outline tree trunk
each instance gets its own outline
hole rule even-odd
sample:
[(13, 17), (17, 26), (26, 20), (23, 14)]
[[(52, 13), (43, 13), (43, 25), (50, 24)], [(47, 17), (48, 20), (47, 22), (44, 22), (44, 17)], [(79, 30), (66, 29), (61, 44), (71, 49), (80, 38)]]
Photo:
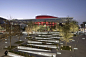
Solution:
[(10, 35), (10, 49), (11, 47), (11, 24), (10, 27), (10, 33), (9, 31)]
[(21, 34), (20, 25), (19, 27), (19, 41), (20, 39), (20, 32)]
[(10, 36), (10, 49), (11, 47), (11, 34)]
[(19, 35), (19, 41), (20, 39), (20, 33)]

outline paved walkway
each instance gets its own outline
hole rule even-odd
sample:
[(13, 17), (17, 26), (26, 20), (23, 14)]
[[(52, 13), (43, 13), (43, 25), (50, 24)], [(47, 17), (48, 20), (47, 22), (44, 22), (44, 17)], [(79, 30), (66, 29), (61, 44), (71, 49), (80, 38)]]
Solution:
[[(74, 50), (70, 51), (60, 50), (56, 52), (61, 52), (61, 54), (57, 54), (57, 57), (86, 57), (86, 40), (86, 36), (77, 36), (79, 37), (74, 37), (72, 38), (76, 41), (68, 43), (68, 45), (71, 45), (73, 49), (74, 48), (78, 48), (78, 50), (72, 51)], [(64, 41), (63, 44), (64, 45), (65, 45)], [(84, 38), (85, 38), (85, 39), (81, 39)]]
[[(86, 57), (86, 52), (85, 54), (86, 51), (86, 36), (80, 36), (76, 37), (73, 37), (74, 40), (76, 40), (67, 44), (72, 46), (72, 48), (77, 48), (79, 49), (74, 51), (72, 50), (73, 51), (69, 51), (65, 50), (67, 51), (63, 50), (59, 50), (56, 52), (60, 52), (62, 53), (58, 55), (57, 53), (57, 57)], [(10, 39), (4, 41), (0, 41), (0, 57), (3, 57), (4, 55), (4, 51), (6, 51), (2, 48), (5, 46), (9, 46), (9, 42)], [(18, 39), (16, 36), (13, 36), (12, 39), (12, 45), (17, 45), (15, 44), (13, 43), (19, 40)], [(24, 38), (27, 36), (23, 35), (21, 38), (21, 40), (26, 41), (24, 42), (28, 41)], [(7, 41), (8, 43), (4, 43)], [(63, 44), (64, 45), (65, 45), (64, 41)], [(4, 57), (8, 57), (10, 56), (6, 56)], [(85, 38), (85, 39), (81, 39), (84, 38)]]
[[(0, 57), (11, 57), (9, 56), (4, 56), (5, 49), (2, 49), (6, 46), (9, 46), (10, 44), (10, 38), (8, 36), (7, 40), (2, 41), (1, 39), (0, 42)], [(18, 36), (13, 36), (11, 40), (11, 45), (16, 46), (19, 44), (14, 44), (17, 40), (18, 42)], [(28, 40), (24, 38), (26, 37), (26, 35), (22, 35), (24, 36), (21, 36), (20, 40), (22, 40), (26, 42)], [(5, 43), (6, 42), (8, 43)]]

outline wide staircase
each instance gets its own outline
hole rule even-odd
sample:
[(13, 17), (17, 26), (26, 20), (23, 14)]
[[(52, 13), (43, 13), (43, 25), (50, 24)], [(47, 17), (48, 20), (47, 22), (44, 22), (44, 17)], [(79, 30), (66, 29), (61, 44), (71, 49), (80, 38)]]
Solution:
[(35, 36), (31, 34), (27, 37), (25, 38), (29, 40), (27, 42), (22, 44), (18, 46), (14, 49), (9, 51), (8, 56), (14, 57), (18, 56), (23, 57), (56, 57), (57, 52), (59, 44), (59, 40), (61, 36), (59, 36), (59, 32), (36, 32), (37, 35), (34, 37), (32, 36)]

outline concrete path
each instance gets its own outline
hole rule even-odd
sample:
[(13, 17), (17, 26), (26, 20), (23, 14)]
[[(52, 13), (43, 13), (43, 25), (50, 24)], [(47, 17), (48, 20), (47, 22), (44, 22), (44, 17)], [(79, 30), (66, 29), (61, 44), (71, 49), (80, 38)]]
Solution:
[[(73, 37), (74, 40), (76, 40), (67, 44), (72, 46), (72, 48), (77, 48), (79, 49), (74, 51), (72, 50), (73, 51), (61, 50), (57, 51), (57, 52), (61, 52), (61, 54), (57, 54), (57, 57), (86, 57), (86, 40), (86, 36), (80, 36), (76, 37)], [(63, 44), (64, 45), (65, 45), (64, 41)], [(81, 39), (84, 38), (85, 38), (85, 39)]]
[[(72, 46), (72, 48), (78, 48), (78, 50), (75, 50), (75, 51), (72, 50), (72, 51), (67, 51), (67, 50), (58, 50), (57, 52), (61, 52), (61, 54), (57, 54), (57, 57), (86, 57), (86, 36), (78, 36), (78, 37), (73, 37), (73, 38), (75, 41), (72, 41), (72, 42), (68, 43), (68, 45), (71, 45)], [(9, 39), (5, 41), (0, 41), (0, 57), (3, 57), (3, 56), (6, 57), (6, 56), (4, 56), (4, 52), (5, 50), (3, 48), (4, 46), (9, 46)], [(14, 44), (14, 42), (18, 41), (18, 38), (16, 36), (12, 37), (12, 45), (16, 45), (16, 44)], [(22, 40), (26, 42), (27, 40), (25, 38), (27, 36), (24, 35), (21, 37), (21, 40)], [(63, 42), (63, 45), (65, 45), (65, 43)], [(85, 38), (85, 39), (82, 39), (82, 38)], [(7, 41), (8, 43), (5, 43)], [(54, 50), (53, 50), (54, 51)], [(56, 52), (56, 51), (55, 52)], [(9, 56), (8, 56), (9, 57)]]
[[(1, 39), (0, 42), (0, 57), (11, 57), (9, 56), (4, 56), (5, 49), (3, 49), (5, 46), (9, 46), (10, 44), (10, 38), (8, 36), (7, 40), (2, 41)], [(11, 45), (16, 46), (19, 44), (14, 44), (17, 40), (18, 42), (18, 36), (12, 36), (11, 43)], [(26, 37), (26, 35), (22, 35), (24, 36), (21, 36), (20, 40), (22, 40), (26, 42), (28, 40), (24, 38)], [(8, 43), (5, 43), (6, 42)]]

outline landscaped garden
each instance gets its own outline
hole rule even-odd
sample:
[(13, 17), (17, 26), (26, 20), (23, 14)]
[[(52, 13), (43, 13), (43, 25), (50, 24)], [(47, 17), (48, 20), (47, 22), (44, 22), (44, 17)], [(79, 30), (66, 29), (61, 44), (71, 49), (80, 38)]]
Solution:
[(71, 51), (72, 50), (71, 46), (63, 46), (62, 45), (61, 50), (67, 50)]

